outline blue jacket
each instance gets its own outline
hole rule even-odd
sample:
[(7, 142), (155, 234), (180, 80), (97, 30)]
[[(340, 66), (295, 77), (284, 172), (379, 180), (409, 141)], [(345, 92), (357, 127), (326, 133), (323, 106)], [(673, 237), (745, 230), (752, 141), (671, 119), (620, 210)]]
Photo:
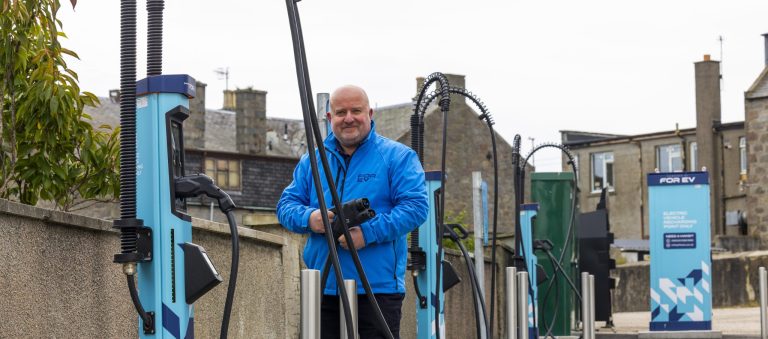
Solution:
[[(340, 152), (336, 139), (331, 132), (324, 142), (331, 172), (342, 202), (364, 197), (369, 199), (371, 207), (376, 211), (376, 216), (361, 226), (366, 245), (358, 251), (361, 263), (374, 293), (405, 293), (405, 274), (407, 255), (407, 234), (425, 221), (428, 214), (428, 200), (423, 169), (414, 151), (399, 143), (378, 135), (373, 122), (368, 136), (357, 148), (351, 157), (345, 159)], [(307, 268), (322, 270), (329, 253), (325, 235), (312, 232), (308, 226), (310, 214), (319, 207), (308, 155), (304, 154), (293, 172), (293, 181), (283, 192), (277, 206), (277, 215), (281, 224), (290, 231), (309, 234), (303, 256)], [(356, 279), (358, 294), (365, 293), (360, 281), (349, 251), (337, 246), (344, 279)], [(337, 290), (334, 272), (332, 268), (323, 294), (335, 295)], [(321, 164), (319, 168), (326, 203), (330, 209), (333, 203)]]

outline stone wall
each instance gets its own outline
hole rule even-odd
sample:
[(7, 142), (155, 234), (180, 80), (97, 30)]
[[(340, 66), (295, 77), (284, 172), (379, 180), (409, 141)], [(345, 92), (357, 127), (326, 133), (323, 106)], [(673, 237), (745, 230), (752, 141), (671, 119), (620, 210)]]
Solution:
[[(0, 332), (2, 337), (57, 338), (81, 337), (88, 338), (131, 338), (137, 336), (137, 316), (130, 301), (125, 278), (119, 265), (112, 263), (113, 256), (119, 249), (119, 237), (109, 221), (18, 204), (0, 199), (0, 273), (0, 293), (3, 297), (0, 309)], [(240, 262), (238, 279), (229, 332), (231, 338), (298, 338), (300, 334), (300, 277), (303, 236), (286, 232), (280, 225), (268, 225), (255, 229), (240, 227)], [(205, 248), (225, 281), (195, 303), (195, 331), (198, 338), (211, 338), (218, 336), (230, 267), (231, 244), (227, 225), (193, 218), (193, 240)], [(446, 293), (447, 338), (472, 338), (475, 332), (471, 290), (464, 261), (460, 255), (449, 250), (445, 258), (453, 264), (463, 282)], [(404, 301), (401, 338), (416, 338), (415, 295), (411, 278), (407, 276), (407, 295)], [(498, 275), (495, 332), (502, 337), (504, 306), (503, 276)], [(490, 266), (486, 258), (486, 297), (490, 294)]]
[[(734, 307), (756, 305), (759, 291), (758, 270), (760, 266), (768, 267), (768, 251), (759, 251), (734, 254), (717, 255), (713, 260), (712, 269), (712, 297), (713, 307)], [(618, 268), (614, 271), (617, 286), (613, 293), (613, 312), (629, 312), (650, 311), (650, 291), (649, 282), (650, 266), (648, 262), (625, 265)]]
[[(136, 315), (131, 303), (124, 276), (119, 265), (112, 263), (113, 256), (119, 249), (119, 236), (107, 221), (27, 206), (0, 200), (0, 269), (0, 292), (3, 301), (0, 310), (0, 331), (3, 337), (42, 338), (46, 337), (121, 338), (136, 337)], [(284, 237), (240, 227), (240, 265), (236, 295), (231, 319), (230, 334), (231, 338), (298, 338), (298, 254), (296, 243)], [(229, 239), (228, 226), (195, 219), (193, 229), (195, 242), (205, 247), (225, 281), (196, 302), (196, 334), (202, 338), (218, 337), (229, 270), (231, 245)]]

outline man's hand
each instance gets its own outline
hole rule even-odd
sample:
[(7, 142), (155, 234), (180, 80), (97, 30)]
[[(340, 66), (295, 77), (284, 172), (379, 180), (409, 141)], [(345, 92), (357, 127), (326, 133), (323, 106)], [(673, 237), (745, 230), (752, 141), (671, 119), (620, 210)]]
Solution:
[[(353, 227), (348, 229), (351, 237), (354, 243), (355, 249), (362, 249), (365, 245), (365, 241), (363, 233), (360, 227)], [(342, 234), (338, 239), (340, 246), (345, 249), (349, 251), (349, 247), (347, 243), (344, 235)]]
[[(316, 233), (325, 233), (325, 228), (324, 226), (320, 209), (317, 209), (310, 214), (309, 221), (309, 226), (312, 231)], [(328, 217), (330, 222), (332, 223), (335, 214), (331, 211), (328, 211)]]

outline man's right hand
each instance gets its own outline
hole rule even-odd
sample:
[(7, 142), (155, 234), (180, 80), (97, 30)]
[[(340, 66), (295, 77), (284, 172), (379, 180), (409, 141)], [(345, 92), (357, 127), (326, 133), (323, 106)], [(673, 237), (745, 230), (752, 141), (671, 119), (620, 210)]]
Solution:
[[(322, 217), (320, 209), (315, 209), (311, 214), (309, 220), (309, 226), (312, 231), (316, 233), (325, 233), (325, 228), (323, 224)], [(328, 217), (330, 222), (332, 223), (335, 214), (332, 211), (328, 211)]]

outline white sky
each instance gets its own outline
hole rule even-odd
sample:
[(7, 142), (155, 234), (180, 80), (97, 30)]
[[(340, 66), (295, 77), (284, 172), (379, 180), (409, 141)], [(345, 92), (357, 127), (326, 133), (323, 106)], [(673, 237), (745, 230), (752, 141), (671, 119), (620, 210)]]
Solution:
[[(723, 36), (723, 122), (739, 121), (744, 119), (743, 94), (764, 67), (763, 33), (768, 32), (768, 2), (753, 0), (725, 1), (697, 0), (653, 1), (582, 1), (398, 0), (376, 1), (346, 0), (305, 0), (298, 3), (302, 22), (313, 90), (324, 93), (349, 82), (367, 88), (373, 107), (408, 102), (416, 91), (415, 78), (437, 71), (466, 75), (467, 87), (485, 102), (497, 122), (495, 127), (509, 143), (515, 134), (521, 134), (525, 146), (546, 141), (560, 142), (559, 130), (579, 130), (608, 133), (635, 134), (674, 129), (677, 122), (681, 128), (695, 127), (694, 64), (707, 54), (720, 61), (721, 50), (718, 36)], [(229, 89), (251, 87), (268, 91), (267, 115), (300, 119), (301, 113), (285, 2), (279, 0), (239, 1), (165, 0), (163, 73), (186, 73), (207, 84), (206, 99), (208, 108), (220, 108), (225, 81), (213, 73), (216, 68), (230, 67)], [(79, 54), (82, 60), (69, 63), (79, 74), (81, 89), (106, 97), (109, 89), (119, 88), (119, 1), (79, 1), (75, 11), (64, 1), (59, 15), (69, 39), (61, 43)], [(146, 2), (139, 1), (138, 80), (146, 75)], [(559, 153), (541, 151), (535, 159), (539, 171), (559, 169)]]

